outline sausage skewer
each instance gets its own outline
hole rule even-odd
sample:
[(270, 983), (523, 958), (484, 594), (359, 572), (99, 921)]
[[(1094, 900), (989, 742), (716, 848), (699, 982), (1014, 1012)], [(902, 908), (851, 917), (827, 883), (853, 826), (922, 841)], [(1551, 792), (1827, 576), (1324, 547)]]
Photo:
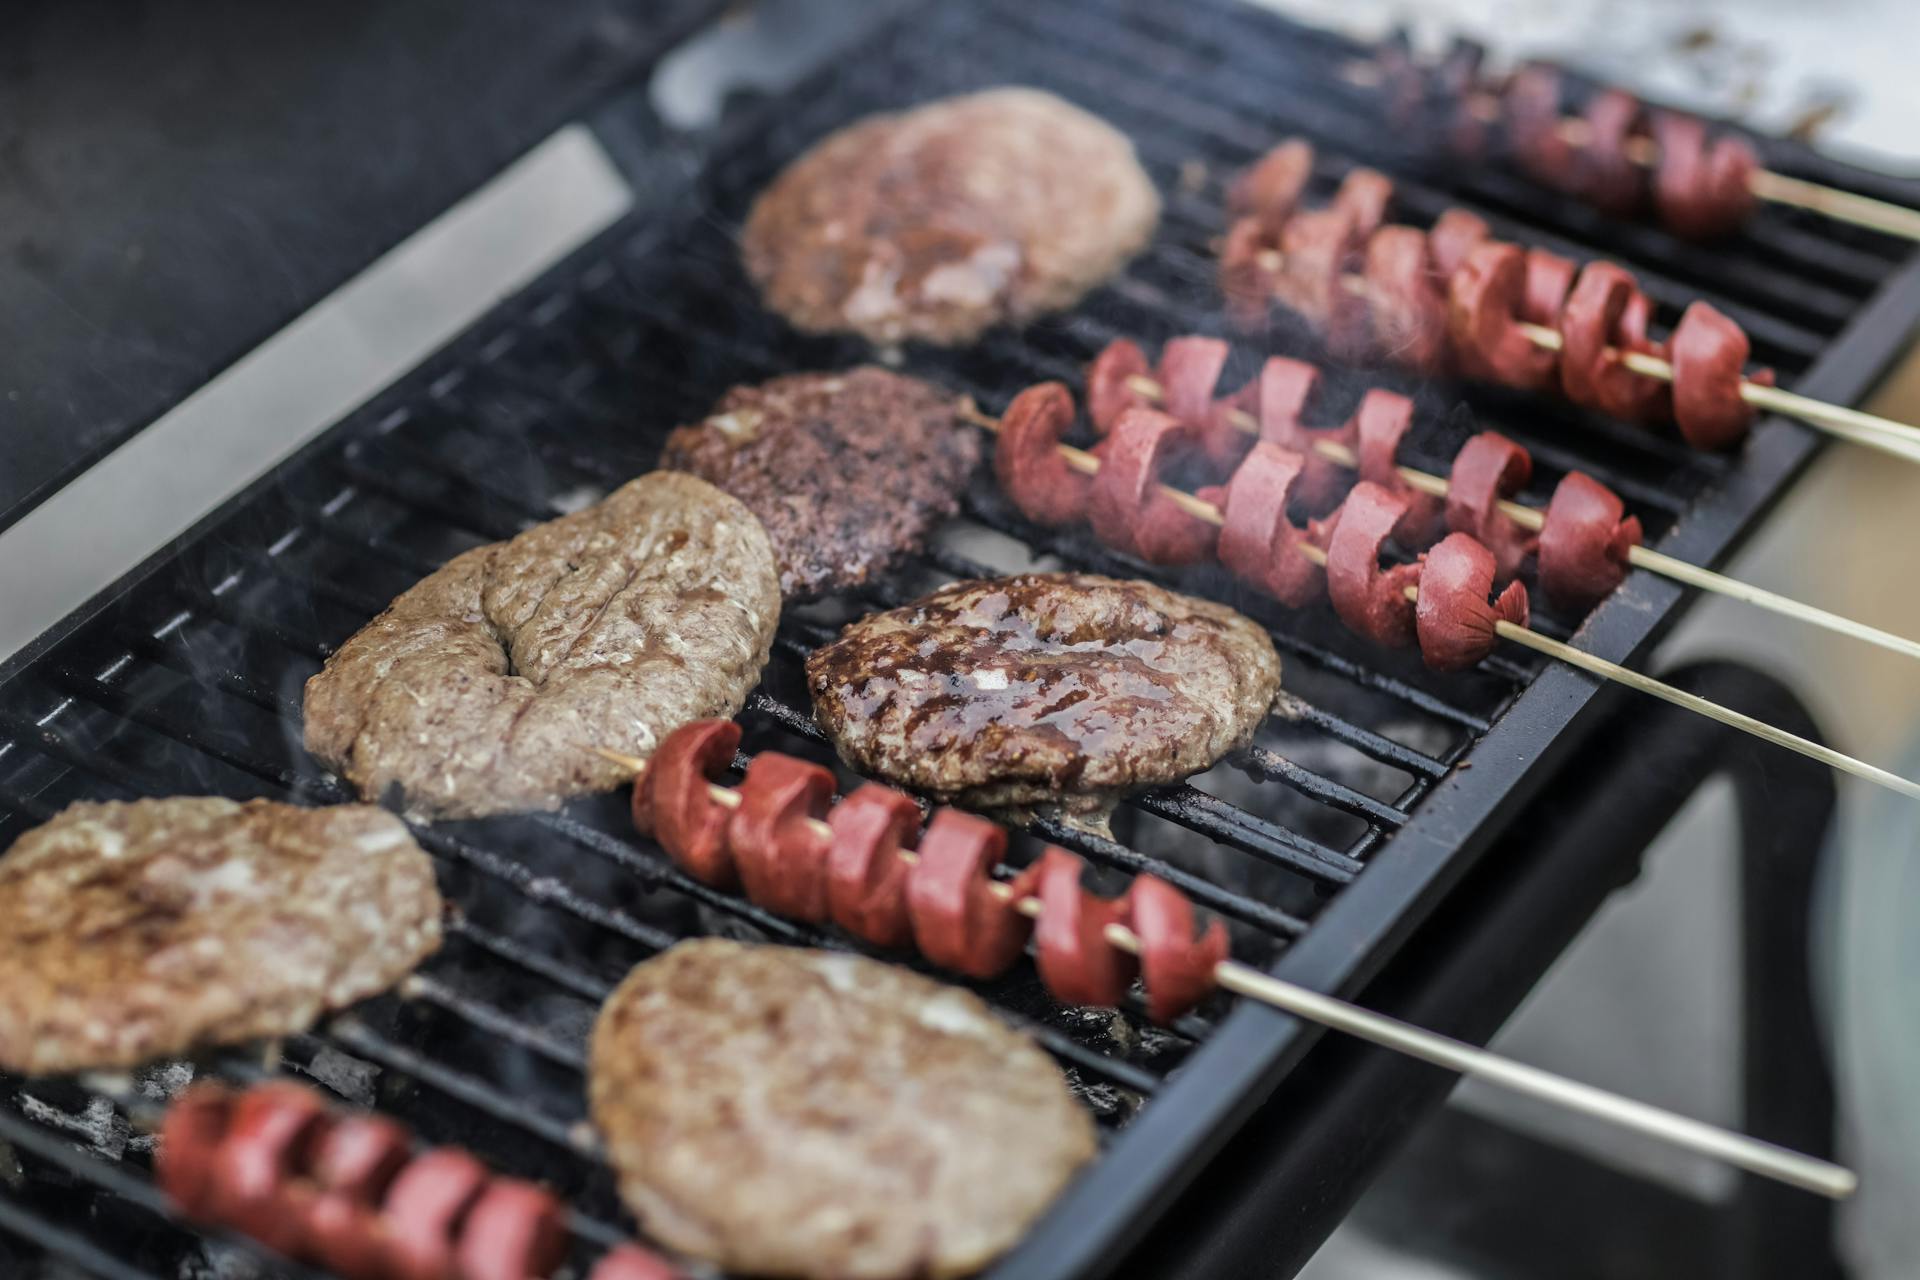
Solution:
[[(1136, 963), (1144, 971), (1149, 1011), (1164, 1020), (1178, 1014), (1215, 986), (1400, 1053), (1704, 1154), (1758, 1175), (1835, 1199), (1850, 1196), (1858, 1182), (1851, 1170), (1551, 1073), (1266, 974), (1227, 955), (1225, 933), (1217, 923), (1195, 938), (1190, 903), (1151, 875), (1137, 877), (1125, 899), (1099, 900), (1079, 887), (1080, 860), (1053, 847), (1011, 884), (989, 874), (1005, 844), (1004, 832), (982, 818), (938, 809), (913, 850), (902, 846), (898, 826), (885, 841), (850, 836), (856, 823), (825, 821), (856, 805), (871, 814), (893, 806), (912, 819), (916, 802), (894, 789), (870, 782), (829, 810), (833, 776), (821, 767), (773, 752), (756, 755), (740, 790), (713, 781), (732, 758), (741, 733), (733, 721), (706, 721), (675, 731), (649, 761), (596, 748), (602, 756), (633, 771), (635, 821), (688, 871), (709, 883), (746, 884), (749, 896), (791, 916), (793, 901), (814, 903), (799, 913), (818, 922), (830, 919), (871, 940), (870, 906), (821, 908), (821, 899), (891, 881), (890, 900), (917, 914), (909, 930), (895, 925), (891, 942), (904, 942), (903, 932), (928, 953), (956, 946), (934, 938), (948, 928), (921, 923), (922, 916), (942, 916), (973, 936), (955, 952), (991, 952), (984, 963), (947, 961), (975, 977), (991, 976), (1019, 957), (1027, 930), (1011, 927), (1011, 913), (1039, 925), (1038, 965), (1049, 986), (1070, 1003), (1114, 1003), (1126, 990)], [(901, 881), (901, 869), (874, 866), (890, 852), (912, 875), (938, 881), (939, 889), (922, 896)], [(811, 809), (790, 803), (804, 778), (815, 784)], [(832, 870), (844, 851), (857, 867)]]
[[(1837, 438), (1878, 450), (1911, 462), (1920, 462), (1920, 428), (1847, 407), (1825, 402), (1742, 377), (1737, 390), (1741, 400), (1750, 405), (1791, 417)], [(1632, 372), (1667, 384), (1676, 381), (1673, 363), (1658, 356), (1609, 346), (1603, 354)], [(1512, 327), (1526, 340), (1544, 351), (1559, 353), (1564, 346), (1562, 333), (1552, 327), (1520, 320)], [(1339, 277), (1340, 288), (1355, 298), (1368, 298), (1371, 292), (1365, 278), (1347, 272)], [(1287, 258), (1276, 250), (1264, 250), (1256, 258), (1262, 270), (1277, 274), (1284, 266)]]
[[(1699, 589), (1713, 592), (1915, 658), (1920, 658), (1920, 643), (1655, 551), (1636, 542), (1625, 550), (1630, 564)], [(1413, 489), (1444, 500), (1451, 488), (1445, 477), (1400, 465), (1397, 472)], [(1309, 447), (1314, 454), (1348, 470), (1359, 470), (1359, 457), (1349, 445), (1327, 439), (1315, 439)], [(1504, 498), (1497, 503), (1501, 513), (1528, 530), (1539, 531), (1546, 523), (1544, 511)], [(1168, 401), (1164, 387), (1145, 374), (1127, 377), (1126, 386), (1146, 400), (1163, 406)], [(1262, 434), (1259, 420), (1243, 409), (1230, 405), (1224, 409), (1224, 419), (1238, 431), (1257, 438)]]
[[(1898, 237), (1920, 241), (1920, 210), (1755, 167), (1746, 176), (1746, 188), (1755, 199), (1809, 210), (1835, 220)], [(1586, 119), (1562, 114), (1553, 123), (1550, 130), (1561, 143), (1579, 152), (1592, 143), (1594, 129)], [(1460, 102), (1467, 115), (1485, 126), (1502, 120), (1501, 99), (1484, 89), (1465, 93)], [(1625, 139), (1620, 149), (1623, 158), (1639, 168), (1658, 170), (1662, 154), (1660, 144), (1652, 137), (1638, 136)], [(1376, 62), (1354, 61), (1343, 70), (1342, 77), (1358, 87), (1379, 88), (1388, 81), (1387, 72)]]
[[(537, 1184), (496, 1174), (473, 1155), (455, 1146), (421, 1149), (403, 1124), (374, 1112), (335, 1112), (317, 1091), (289, 1080), (270, 1080), (236, 1092), (218, 1084), (195, 1083), (157, 1113), (119, 1087), (106, 1090), (127, 1104), (135, 1123), (158, 1131), (155, 1181), (176, 1210), (189, 1220), (239, 1231), (281, 1255), (322, 1267), (348, 1280), (545, 1280), (565, 1262), (568, 1210), (553, 1194)], [(616, 1240), (587, 1280), (675, 1280), (685, 1274), (656, 1253)]]
[[(1914, 798), (1920, 798), (1920, 784), (1827, 746), (1792, 733), (1544, 635), (1491, 612), (1481, 621), (1494, 635), (1709, 718), (1837, 769)], [(1186, 514), (1219, 530), (1227, 527), (1225, 513), (1214, 502), (1154, 480), (1155, 492)], [(1086, 476), (1097, 476), (1102, 469), (1102, 459), (1090, 452), (1062, 443), (1055, 446), (1066, 466)], [(980, 410), (969, 401), (963, 401), (958, 415), (984, 429), (999, 433), (1002, 421)], [(1328, 553), (1309, 539), (1302, 539), (1291, 545), (1304, 560), (1323, 569), (1328, 565)], [(1409, 582), (1403, 590), (1407, 601), (1419, 603), (1419, 588)], [(1457, 533), (1447, 541), (1467, 537)], [(1519, 605), (1524, 618), (1524, 594)]]

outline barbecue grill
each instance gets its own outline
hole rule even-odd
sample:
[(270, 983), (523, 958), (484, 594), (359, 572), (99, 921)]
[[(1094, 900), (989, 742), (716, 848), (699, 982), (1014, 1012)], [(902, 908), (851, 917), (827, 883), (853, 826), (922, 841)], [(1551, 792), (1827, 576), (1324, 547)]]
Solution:
[[(699, 418), (728, 385), (867, 358), (853, 342), (798, 336), (754, 306), (733, 239), (751, 196), (809, 141), (864, 113), (1000, 83), (1034, 84), (1088, 107), (1130, 135), (1168, 202), (1155, 244), (1126, 273), (1072, 312), (957, 352), (907, 351), (904, 367), (996, 409), (1036, 378), (1067, 378), (1110, 338), (1224, 332), (1207, 244), (1222, 230), (1221, 181), (1286, 134), (1312, 138), (1329, 184), (1355, 162), (1387, 168), (1410, 220), (1466, 203), (1512, 239), (1630, 263), (1670, 321), (1701, 296), (1743, 324), (1786, 386), (1844, 404), (1866, 392), (1920, 317), (1920, 261), (1893, 240), (1769, 208), (1733, 243), (1708, 250), (1599, 217), (1498, 167), (1430, 169), (1397, 149), (1372, 97), (1335, 74), (1361, 47), (1225, 0), (1168, 9), (1139, 0), (1080, 0), (1038, 7), (996, 0), (977, 6), (916, 5), (807, 82), (692, 136), (668, 135), (634, 91), (596, 117), (644, 173), (633, 212), (0, 667), (0, 847), (71, 800), (202, 791), (327, 803), (349, 798), (299, 747), (299, 689), (328, 653), (398, 592), (460, 550), (516, 532), (650, 467), (669, 428)], [(975, 482), (953, 535), (847, 607), (789, 611), (764, 681), (743, 715), (748, 746), (831, 759), (810, 719), (798, 664), (852, 610), (901, 604), (936, 582), (1039, 560), (1169, 583), (1231, 602), (1271, 627), (1285, 663), (1285, 704), (1253, 749), (1199, 779), (1130, 800), (1109, 839), (1044, 821), (1034, 833), (1117, 871), (1153, 870), (1232, 923), (1238, 954), (1292, 980), (1484, 1040), (1700, 778), (1724, 763), (1722, 730), (1681, 723), (1565, 667), (1499, 654), (1464, 676), (1436, 677), (1402, 656), (1363, 651), (1327, 617), (1272, 609), (1208, 569), (1168, 575), (1022, 521), (986, 479)], [(447, 947), (402, 988), (287, 1044), (276, 1062), (216, 1054), (197, 1069), (234, 1078), (289, 1071), (399, 1116), (428, 1142), (460, 1142), (503, 1171), (547, 1181), (574, 1206), (574, 1259), (583, 1264), (632, 1230), (585, 1124), (582, 1047), (593, 1009), (630, 965), (690, 933), (720, 930), (810, 945), (846, 944), (692, 881), (629, 826), (618, 795), (535, 816), (421, 827), (455, 913)], [(1104, 1153), (994, 1276), (1065, 1276), (1126, 1273), (1297, 1265), (1327, 1233), (1394, 1143), (1443, 1093), (1444, 1075), (1350, 1045), (1315, 1046), (1315, 1030), (1264, 1008), (1211, 1006), (1168, 1031), (1055, 1006), (1025, 965), (983, 992), (1058, 1057), (1101, 1121)], [(1392, 385), (1420, 405), (1408, 460), (1439, 470), (1467, 431), (1460, 408), (1533, 450), (1536, 496), (1576, 465), (1624, 494), (1660, 550), (1705, 565), (1730, 555), (1815, 454), (1817, 437), (1792, 423), (1765, 421), (1736, 455), (1705, 455), (1544, 399), (1369, 371), (1346, 386)], [(94, 1084), (6, 1080), (0, 1111), (0, 1236), (103, 1277), (172, 1277), (206, 1249), (252, 1251), (168, 1220), (148, 1177), (150, 1144)], [(1674, 584), (1637, 573), (1579, 627), (1583, 648), (1639, 664), (1688, 603)], [(1813, 831), (1776, 823), (1753, 857), (1807, 856), (1831, 803), (1831, 781), (1805, 761), (1769, 757), (1747, 801), (1812, 814)], [(1918, 204), (1920, 187), (1871, 176), (1782, 143), (1761, 143), (1770, 168)], [(1787, 693), (1741, 673), (1712, 668), (1691, 677), (1734, 704), (1810, 733)], [(1798, 1022), (1777, 1071), (1747, 1102), (1826, 1086)], [(1755, 1189), (1744, 1203), (1773, 1232), (1825, 1219)], [(1667, 744), (1656, 791), (1630, 762), (1654, 737)], [(1779, 946), (1770, 975), (1798, 1011), (1792, 946)], [(1269, 349), (1320, 358), (1311, 338), (1280, 323)], [(1816, 1153), (1832, 1147), (1819, 1123), (1808, 1133), (1765, 1132)], [(161, 1097), (185, 1072), (143, 1073), (134, 1088)], [(1266, 351), (1240, 340), (1241, 373)]]

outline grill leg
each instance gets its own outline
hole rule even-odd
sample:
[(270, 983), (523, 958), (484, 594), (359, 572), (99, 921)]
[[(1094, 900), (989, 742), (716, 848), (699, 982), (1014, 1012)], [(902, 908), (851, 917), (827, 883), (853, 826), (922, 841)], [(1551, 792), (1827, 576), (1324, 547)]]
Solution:
[[(1828, 1277), (1834, 1275), (1830, 1205), (1744, 1176), (1732, 1205), (1716, 1210), (1552, 1148), (1439, 1109), (1454, 1076), (1335, 1035), (1318, 1044), (1120, 1273), (1206, 1277), (1291, 1275), (1302, 1266), (1416, 1129), (1434, 1137), (1381, 1188), (1412, 1184), (1386, 1211), (1415, 1224), (1446, 1214), (1434, 1243), (1477, 1254), (1475, 1273), (1592, 1277), (1685, 1275)], [(1613, 716), (1586, 741), (1360, 998), (1376, 1008), (1478, 1044), (1489, 1039), (1610, 894), (1637, 876), (1646, 848), (1707, 779), (1726, 775), (1736, 789), (1742, 834), (1746, 1129), (1813, 1154), (1831, 1154), (1834, 1098), (1813, 1020), (1807, 953), (1810, 885), (1836, 800), (1828, 770), (1667, 705), (1622, 697)], [(1673, 683), (1817, 740), (1806, 708), (1777, 680), (1729, 663), (1702, 663), (1672, 672)]]

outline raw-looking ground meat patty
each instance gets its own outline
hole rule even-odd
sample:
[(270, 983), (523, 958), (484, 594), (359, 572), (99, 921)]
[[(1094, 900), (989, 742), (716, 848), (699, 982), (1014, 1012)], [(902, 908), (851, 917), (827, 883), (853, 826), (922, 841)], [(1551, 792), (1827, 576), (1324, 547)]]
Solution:
[(916, 602), (854, 623), (806, 662), (815, 715), (852, 767), (956, 803), (1024, 815), (1035, 808), (1101, 816), (1129, 789), (1169, 783), (1206, 769), (1227, 752), (1248, 745), (1280, 686), (1280, 661), (1262, 628), (1225, 606), (1180, 595), (1146, 583), (1082, 574), (1030, 574), (952, 584)]
[(557, 808), (571, 796), (614, 789), (628, 779), (624, 770), (590, 750), (596, 746), (645, 758), (669, 732), (692, 719), (736, 714), (768, 658), (781, 604), (774, 553), (758, 520), (738, 501), (692, 475), (656, 471), (622, 487), (596, 505), (460, 555), (410, 589), (339, 649), (305, 687), (306, 748), (370, 799), (399, 803), (425, 817), (460, 817)]
[(0, 1068), (27, 1074), (130, 1067), (195, 1048), (303, 1032), (321, 1015), (387, 989), (440, 946), (441, 904), (431, 864), (397, 817), (368, 805), (308, 809), (260, 800), (241, 803), (206, 796), (130, 802), (77, 803), (19, 838), (0, 864)]
[(851, 955), (705, 939), (685, 942), (636, 968), (602, 1008), (591, 1042), (590, 1103), (625, 1199), (651, 1235), (732, 1271), (823, 1280), (902, 1280), (970, 1274), (1012, 1245), (1095, 1149), (1092, 1124), (1049, 1057), (999, 1020), (973, 995), (886, 964)]
[(859, 586), (923, 545), (929, 529), (953, 513), (979, 455), (978, 431), (957, 418), (952, 394), (913, 378), (866, 365), (845, 372), (794, 374), (729, 391), (703, 422), (676, 430), (669, 438), (660, 465), (701, 476), (744, 502), (766, 528), (779, 561), (782, 593), (791, 600)]
[(1071, 305), (1145, 247), (1159, 218), (1159, 197), (1127, 138), (1096, 117), (1050, 94), (1031, 89), (1003, 88), (933, 102), (905, 113), (870, 116), (827, 137), (786, 168), (755, 203), (742, 234), (745, 265), (768, 305), (800, 329), (812, 332), (854, 331), (881, 345), (917, 338), (942, 345), (962, 345), (1003, 320), (1018, 323)]

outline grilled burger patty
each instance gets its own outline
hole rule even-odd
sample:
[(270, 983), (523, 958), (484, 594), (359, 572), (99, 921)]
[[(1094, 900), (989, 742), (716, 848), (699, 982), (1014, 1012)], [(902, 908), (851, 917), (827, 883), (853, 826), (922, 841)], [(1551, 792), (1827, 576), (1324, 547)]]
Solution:
[(969, 807), (1011, 811), (1016, 818), (1037, 807), (1069, 813), (1103, 815), (1126, 790), (1181, 780), (1249, 742), (1280, 687), (1280, 660), (1262, 628), (1225, 606), (1176, 594), (1142, 582), (1063, 572), (954, 583), (914, 603), (857, 621), (807, 660), (815, 716), (851, 767)]
[(779, 613), (778, 573), (771, 546), (757, 519), (736, 500), (692, 475), (656, 471), (622, 487), (596, 505), (460, 555), (410, 589), (340, 648), (306, 685), (306, 748), (370, 799), (397, 800), (421, 815), (453, 818), (557, 807), (573, 795), (615, 789), (626, 771), (590, 751), (598, 745), (645, 758), (668, 732), (691, 719), (737, 713), (767, 660)]
[(0, 865), (0, 1068), (28, 1074), (129, 1067), (203, 1046), (300, 1032), (320, 1015), (384, 990), (439, 947), (441, 903), (430, 863), (398, 819), (370, 805), (309, 809), (259, 800), (242, 804), (220, 798), (180, 797), (132, 802), (78, 803), (19, 838)]
[(768, 305), (800, 329), (813, 332), (854, 331), (879, 344), (918, 339), (945, 345), (965, 345), (989, 327), (1070, 306), (1145, 246), (1159, 218), (1159, 197), (1127, 138), (1096, 117), (1050, 94), (1031, 89), (1003, 88), (934, 102), (904, 113), (870, 116), (827, 137), (786, 168), (755, 203), (742, 233), (745, 265)]
[(700, 476), (741, 500), (765, 525), (780, 565), (780, 589), (790, 600), (858, 586), (922, 546), (931, 527), (952, 514), (980, 453), (976, 430), (956, 419), (953, 395), (918, 380), (867, 365), (841, 373), (800, 373), (729, 391), (702, 423), (677, 429), (669, 438), (660, 465)]
[(602, 1009), (592, 1037), (589, 1087), (593, 1112), (626, 1200), (652, 1236), (734, 1272), (840, 1280), (954, 1276), (972, 1272), (1008, 1248), (1095, 1150), (1092, 1124), (1049, 1057), (1000, 1021), (974, 996), (889, 965), (850, 955), (706, 939), (685, 942), (635, 969)]

